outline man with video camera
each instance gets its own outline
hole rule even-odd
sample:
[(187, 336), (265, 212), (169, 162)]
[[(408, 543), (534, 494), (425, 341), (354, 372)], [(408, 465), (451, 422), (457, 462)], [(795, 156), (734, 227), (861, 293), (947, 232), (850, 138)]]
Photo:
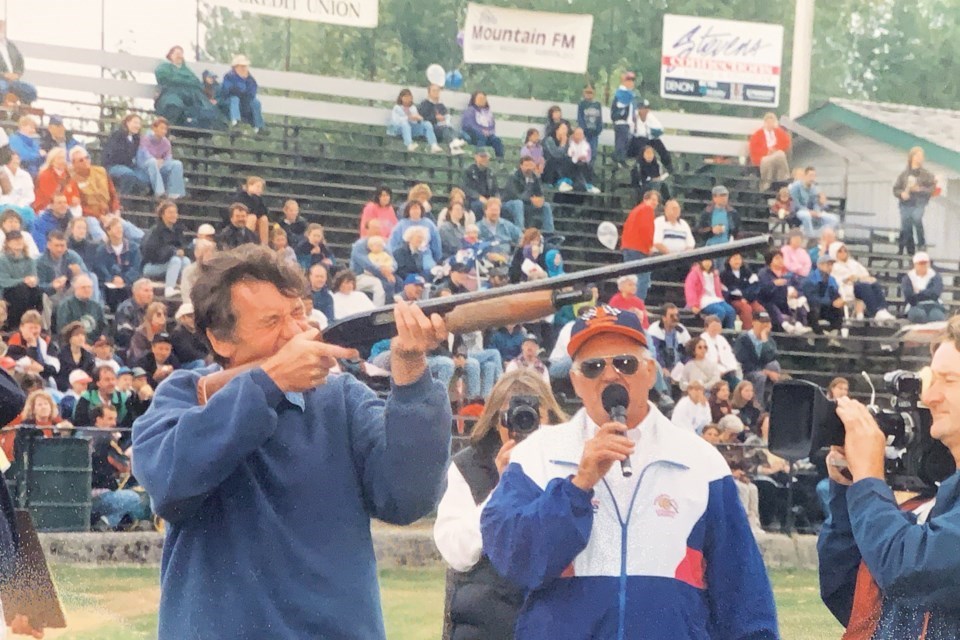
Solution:
[[(828, 608), (847, 629), (843, 639), (897, 640), (914, 637), (923, 640), (946, 640), (960, 637), (960, 600), (957, 596), (960, 583), (960, 474), (954, 472), (939, 483), (934, 500), (922, 499), (900, 504), (885, 480), (885, 451), (888, 439), (867, 407), (849, 398), (840, 398), (837, 411), (845, 429), (844, 447), (833, 446), (827, 460), (830, 479), (829, 516), (818, 541), (821, 595)], [(931, 412), (930, 436), (947, 447), (955, 462), (960, 461), (960, 317), (952, 318), (931, 362), (932, 378), (921, 399)]]
[(673, 425), (647, 398), (657, 371), (637, 315), (601, 305), (575, 321), (567, 351), (573, 359), (570, 379), (584, 406), (569, 422), (537, 430), (511, 450), (510, 461), (481, 515), (483, 551), (498, 573), (527, 593), (514, 632), (518, 640), (656, 639), (771, 640), (779, 637), (770, 583), (726, 462), (706, 440)]

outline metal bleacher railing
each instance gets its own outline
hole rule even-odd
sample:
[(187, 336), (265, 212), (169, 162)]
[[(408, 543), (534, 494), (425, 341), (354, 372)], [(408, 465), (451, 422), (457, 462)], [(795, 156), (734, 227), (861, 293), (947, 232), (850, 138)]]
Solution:
[[(386, 125), (389, 110), (403, 86), (391, 84), (300, 73), (253, 68), (252, 72), (265, 94), (260, 97), (265, 114), (366, 125)], [(85, 67), (85, 72), (73, 72), (31, 70), (25, 79), (41, 88), (50, 88), (129, 99), (152, 100), (157, 90), (151, 74), (162, 60), (158, 58), (22, 41), (18, 46), (26, 58)], [(658, 116), (668, 131), (664, 138), (665, 145), (674, 152), (713, 156), (741, 157), (746, 154), (746, 137), (758, 127), (755, 119), (658, 111)], [(489, 98), (498, 119), (498, 135), (507, 138), (522, 138), (529, 127), (542, 125), (551, 102), (500, 96), (491, 91)], [(453, 111), (455, 121), (469, 101), (469, 94), (447, 90), (443, 101)], [(221, 75), (230, 69), (226, 64), (186, 62), (198, 76), (206, 69)], [(611, 145), (613, 141), (613, 129), (607, 129), (601, 138), (601, 144)], [(576, 104), (558, 103), (568, 116), (576, 113)], [(136, 79), (103, 76), (105, 72), (132, 74)], [(415, 101), (425, 96), (425, 87), (413, 87)], [(296, 97), (277, 95), (278, 92), (293, 93)], [(605, 121), (609, 123), (609, 112), (605, 108)]]

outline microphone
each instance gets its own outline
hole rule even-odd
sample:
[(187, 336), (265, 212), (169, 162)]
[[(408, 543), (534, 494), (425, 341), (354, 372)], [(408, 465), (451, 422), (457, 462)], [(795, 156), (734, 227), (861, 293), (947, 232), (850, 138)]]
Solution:
[[(604, 409), (609, 415), (612, 421), (626, 424), (626, 409), (629, 404), (629, 395), (627, 390), (623, 385), (617, 384), (613, 384), (606, 387), (602, 393), (602, 404)], [(621, 469), (624, 477), (631, 477), (633, 473), (631, 459), (628, 457), (621, 461)]]

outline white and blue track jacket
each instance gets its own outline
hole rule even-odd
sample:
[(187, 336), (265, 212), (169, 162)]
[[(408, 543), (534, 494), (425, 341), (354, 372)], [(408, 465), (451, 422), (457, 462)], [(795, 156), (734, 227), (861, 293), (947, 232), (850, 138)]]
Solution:
[(571, 482), (586, 443), (599, 429), (581, 409), (569, 423), (539, 429), (514, 449), (509, 464), (481, 516), (483, 551), (502, 575), (529, 591), (515, 629), (517, 640), (634, 640), (766, 640), (779, 638), (772, 592), (761, 557), (725, 461), (709, 443), (676, 427), (651, 404), (647, 418), (628, 434), (637, 446), (632, 456), (633, 476), (625, 479), (618, 463), (591, 492), (584, 492)]

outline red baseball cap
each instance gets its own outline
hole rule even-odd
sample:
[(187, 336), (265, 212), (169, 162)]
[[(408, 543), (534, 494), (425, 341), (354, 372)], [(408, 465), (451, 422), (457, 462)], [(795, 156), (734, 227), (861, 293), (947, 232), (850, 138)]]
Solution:
[(589, 310), (576, 320), (571, 331), (571, 339), (568, 345), (568, 353), (572, 358), (588, 339), (604, 333), (614, 333), (623, 335), (634, 340), (643, 346), (647, 347), (647, 341), (639, 318), (634, 312), (625, 312), (607, 305), (601, 305)]

